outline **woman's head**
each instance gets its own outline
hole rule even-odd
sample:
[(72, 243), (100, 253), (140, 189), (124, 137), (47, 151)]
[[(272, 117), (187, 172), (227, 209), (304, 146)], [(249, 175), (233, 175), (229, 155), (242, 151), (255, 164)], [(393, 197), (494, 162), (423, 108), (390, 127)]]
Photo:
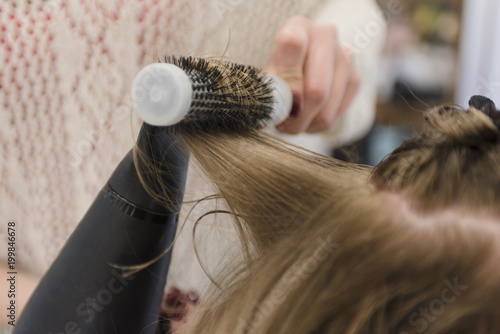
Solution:
[(236, 136), (224, 135), (210, 137), (184, 136), (188, 146), (215, 184), (234, 215), (246, 253), (246, 262), (222, 274), (222, 287), (193, 315), (186, 332), (193, 333), (500, 333), (500, 271), (496, 265), (500, 260), (500, 208), (495, 204), (500, 198), (500, 118), (495, 114), (489, 116), (474, 108), (466, 110), (445, 107), (430, 110), (425, 115), (429, 125), (421, 135), (403, 144), (374, 169), (329, 159), (286, 147), (275, 139), (254, 133)]

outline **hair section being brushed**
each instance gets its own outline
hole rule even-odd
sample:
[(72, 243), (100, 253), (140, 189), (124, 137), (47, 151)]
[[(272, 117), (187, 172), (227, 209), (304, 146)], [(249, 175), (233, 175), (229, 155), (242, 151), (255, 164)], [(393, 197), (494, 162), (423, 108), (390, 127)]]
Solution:
[[(250, 131), (244, 134), (224, 134), (202, 135), (186, 134), (182, 136), (194, 157), (217, 187), (221, 196), (227, 203), (238, 221), (240, 218), (251, 232), (247, 237), (251, 238), (260, 250), (268, 248), (302, 222), (308, 219), (311, 209), (331, 198), (332, 194), (352, 186), (354, 182), (365, 183), (370, 171), (369, 167), (353, 165), (324, 157), (308, 151), (290, 146), (279, 139), (256, 131)], [(345, 180), (340, 175), (352, 175), (351, 179)], [(263, 222), (268, 222), (262, 232), (260, 230)]]

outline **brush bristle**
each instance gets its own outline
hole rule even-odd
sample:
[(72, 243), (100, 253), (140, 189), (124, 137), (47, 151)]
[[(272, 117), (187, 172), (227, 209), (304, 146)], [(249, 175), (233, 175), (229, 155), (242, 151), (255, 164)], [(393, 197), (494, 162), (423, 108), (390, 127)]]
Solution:
[(165, 62), (177, 65), (185, 71), (192, 82), (193, 94), (193, 99), (188, 113), (182, 121), (170, 127), (172, 131), (177, 133), (224, 132), (242, 132), (260, 128), (272, 117), (274, 99), (271, 80), (263, 74), (261, 70), (254, 67), (242, 65), (216, 59), (210, 59), (187, 57), (171, 57), (165, 57)]

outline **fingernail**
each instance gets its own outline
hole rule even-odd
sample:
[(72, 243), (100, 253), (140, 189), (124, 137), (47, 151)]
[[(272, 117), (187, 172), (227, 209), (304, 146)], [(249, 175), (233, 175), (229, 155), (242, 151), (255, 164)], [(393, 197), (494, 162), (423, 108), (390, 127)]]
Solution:
[(300, 98), (297, 94), (293, 94), (293, 100), (292, 109), (290, 113), (290, 117), (293, 118), (298, 118), (301, 113)]
[(197, 302), (199, 297), (198, 296), (196, 292), (192, 291), (191, 290), (188, 294), (188, 295), (190, 302), (196, 303)]

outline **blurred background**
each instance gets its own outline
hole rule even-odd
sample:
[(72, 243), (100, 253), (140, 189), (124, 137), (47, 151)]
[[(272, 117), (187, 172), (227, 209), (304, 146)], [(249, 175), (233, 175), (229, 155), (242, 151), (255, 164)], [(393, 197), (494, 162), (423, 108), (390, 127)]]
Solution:
[(470, 96), (477, 94), (488, 96), (498, 104), (497, 96), (500, 92), (500, 76), (496, 78), (495, 73), (500, 73), (500, 67), (494, 59), (500, 59), (500, 49), (495, 51), (495, 37), (500, 37), (500, 8), (500, 0), (378, 0), (388, 23), (388, 34), (379, 73), (378, 88), (378, 100), (376, 124), (368, 137), (353, 145), (335, 150), (334, 156), (352, 161), (374, 165), (406, 139), (423, 126), (423, 119), (421, 113), (431, 107), (447, 103), (455, 103), (466, 108)]

